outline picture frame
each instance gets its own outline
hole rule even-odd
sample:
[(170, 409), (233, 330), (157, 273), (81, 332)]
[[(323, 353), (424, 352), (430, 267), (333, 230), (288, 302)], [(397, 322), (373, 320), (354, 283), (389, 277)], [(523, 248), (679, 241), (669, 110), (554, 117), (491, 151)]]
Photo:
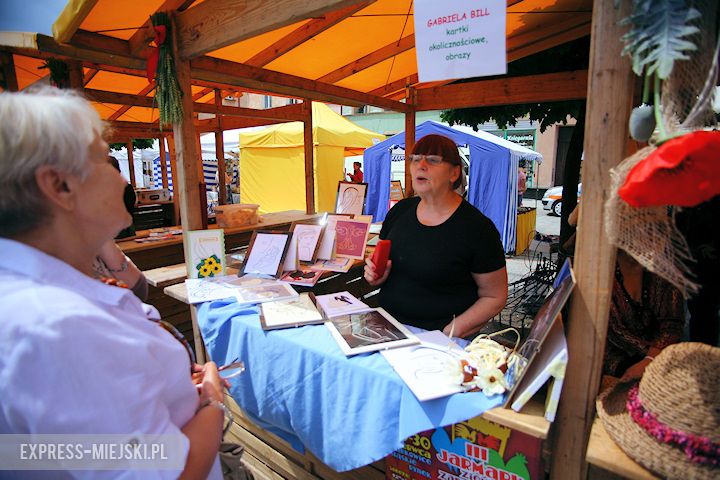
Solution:
[(325, 323), (331, 334), (344, 354), (348, 356), (410, 345), (419, 344), (420, 340), (404, 326), (382, 308), (378, 308), (331, 318)]
[(254, 232), (247, 250), (243, 264), (237, 275), (242, 276), (248, 274), (263, 275), (276, 278), (279, 278), (282, 272), (284, 261), (292, 236), (292, 232), (267, 231), (259, 230)]
[(390, 183), (390, 197), (389, 197), (391, 201), (399, 201), (405, 198), (405, 196), (401, 181), (399, 180), (392, 180)]
[(335, 256), (341, 258), (348, 258), (361, 260), (364, 259), (366, 246), (369, 234), (370, 226), (370, 222), (351, 219), (353, 220), (338, 220), (336, 224)]
[(189, 258), (186, 264), (187, 276), (192, 279), (201, 278), (209, 278), (223, 276), (226, 268), (224, 233), (224, 229), (215, 229), (211, 230), (198, 230), (184, 232)]
[(336, 222), (340, 219), (351, 219), (355, 216), (352, 214), (331, 214), (333, 213), (324, 215), (322, 222), (325, 228), (318, 249), (317, 256), (317, 260), (330, 260), (334, 258), (335, 254), (335, 245), (336, 237), (335, 230)]
[(270, 283), (265, 283), (258, 285), (247, 287), (243, 287), (236, 290), (236, 299), (239, 304), (257, 304), (267, 302), (271, 302), (296, 297), (299, 295), (289, 284), (277, 281)]
[(569, 259), (566, 259), (566, 263), (561, 269), (561, 280), (553, 291), (545, 300), (534, 318), (528, 336), (516, 352), (512, 354), (517, 359), (506, 373), (505, 378), (508, 385), (508, 392), (504, 406), (510, 406), (524, 377), (542, 349), (549, 333), (558, 319), (561, 311), (569, 298), (576, 284), (574, 273), (569, 264)]
[(296, 297), (284, 300), (262, 303), (260, 311), (260, 319), (261, 327), (265, 330), (269, 330), (296, 327), (308, 325), (324, 323), (325, 319), (322, 314), (318, 310), (312, 300), (314, 294), (309, 293), (303, 293)]
[(323, 234), (325, 230), (325, 226), (317, 223), (301, 222), (293, 222), (290, 230), (293, 235), (293, 240), (297, 246), (297, 262), (307, 265), (315, 262)]
[(285, 271), (280, 279), (280, 281), (299, 286), (311, 287), (315, 285), (323, 274), (323, 271), (313, 270), (306, 267), (290, 271)]
[(363, 215), (365, 203), (367, 192), (367, 183), (356, 183), (344, 181), (339, 181), (336, 199), (336, 204), (335, 213), (340, 214), (344, 214)]

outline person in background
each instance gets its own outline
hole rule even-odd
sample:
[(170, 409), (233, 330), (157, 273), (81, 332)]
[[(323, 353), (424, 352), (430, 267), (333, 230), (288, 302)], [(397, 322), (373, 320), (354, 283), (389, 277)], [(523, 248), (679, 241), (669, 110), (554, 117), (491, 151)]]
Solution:
[(391, 240), (390, 259), (382, 276), (378, 276), (374, 265), (370, 259), (366, 259), (365, 278), (371, 286), (382, 286), (379, 295), (379, 304), (401, 322), (428, 330), (439, 329), (459, 337), (466, 337), (475, 333), (504, 308), (507, 297), (507, 276), (504, 253), (499, 233), (491, 221), (454, 191), (460, 184), (462, 164), (457, 147), (451, 139), (440, 135), (427, 135), (416, 143), (410, 156), (413, 189), (417, 196), (400, 201), (387, 213), (379, 238)]
[[(120, 281), (123, 285), (128, 286), (141, 301), (147, 301), (149, 287), (145, 276), (137, 267), (121, 250), (112, 238), (102, 246), (93, 266), (94, 276), (104, 282), (113, 281)], [(128, 213), (133, 214), (136, 198), (135, 192), (131, 185), (127, 184), (124, 191), (123, 200)], [(118, 161), (113, 156), (108, 156), (108, 162), (120, 173)]]
[(522, 202), (524, 194), (527, 189), (527, 176), (524, 164), (521, 164), (518, 169), (518, 207), (522, 206)]
[[(221, 478), (217, 453), (223, 431), (223, 383), (213, 362), (199, 368), (193, 366), (187, 350), (155, 321), (159, 316), (155, 308), (140, 302), (130, 290), (100, 283), (93, 276), (93, 263), (103, 246), (132, 221), (122, 199), (127, 181), (107, 162), (108, 146), (102, 138), (103, 124), (94, 108), (74, 92), (46, 87), (33, 93), (0, 93), (0, 304), (4, 313), (0, 327), (0, 434), (61, 434), (70, 442), (72, 434), (171, 435), (179, 440), (183, 450), (171, 453), (184, 459), (184, 469), (147, 471), (154, 478)], [(93, 477), (141, 476), (143, 472), (96, 471), (87, 473)], [(38, 478), (43, 471), (17, 471), (12, 478)], [(47, 478), (70, 478), (72, 472), (47, 472)], [(197, 386), (191, 379), (191, 367), (198, 372)]]
[(352, 173), (347, 174), (350, 179), (351, 182), (356, 183), (362, 183), (364, 178), (363, 173), (361, 169), (361, 163), (359, 162), (354, 162), (353, 164), (354, 170), (354, 172)]

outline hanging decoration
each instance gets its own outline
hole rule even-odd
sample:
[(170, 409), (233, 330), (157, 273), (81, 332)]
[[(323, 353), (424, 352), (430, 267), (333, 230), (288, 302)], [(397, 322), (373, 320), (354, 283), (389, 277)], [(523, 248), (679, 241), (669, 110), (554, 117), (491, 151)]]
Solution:
[(39, 70), (44, 69), (49, 70), (50, 82), (51, 85), (61, 89), (65, 89), (70, 88), (70, 73), (68, 64), (64, 61), (53, 58), (49, 58), (44, 62), (42, 66), (38, 67)]
[(156, 85), (155, 102), (157, 103), (161, 130), (163, 126), (171, 125), (181, 120), (183, 115), (182, 96), (177, 78), (174, 59), (172, 53), (172, 33), (169, 16), (166, 12), (158, 12), (151, 16), (155, 39), (156, 48), (147, 60), (147, 74), (149, 82), (155, 77)]
[(626, 43), (623, 53), (630, 56), (634, 73), (644, 77), (643, 104), (632, 111), (628, 129), (633, 139), (650, 144), (611, 169), (610, 194), (606, 204), (605, 224), (611, 242), (628, 253), (642, 265), (674, 285), (686, 296), (698, 290), (690, 266), (694, 261), (684, 238), (675, 225), (675, 214), (679, 208), (697, 205), (720, 193), (720, 164), (717, 153), (720, 146), (720, 132), (707, 131), (717, 123), (711, 106), (718, 73), (718, 52), (720, 40), (715, 38), (715, 16), (707, 13), (713, 10), (715, 4), (709, 0), (632, 0), (632, 14), (622, 22), (632, 27), (622, 40)]

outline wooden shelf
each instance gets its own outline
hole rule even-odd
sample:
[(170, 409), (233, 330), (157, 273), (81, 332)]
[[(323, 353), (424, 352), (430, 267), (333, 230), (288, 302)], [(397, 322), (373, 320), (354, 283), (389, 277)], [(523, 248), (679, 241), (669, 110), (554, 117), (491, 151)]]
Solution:
[(599, 418), (596, 418), (593, 424), (588, 444), (586, 459), (588, 463), (604, 470), (628, 479), (637, 480), (652, 480), (658, 478), (634, 461), (624, 453), (610, 437)]
[(534, 397), (523, 408), (520, 413), (508, 408), (498, 407), (485, 412), (480, 416), (485, 419), (527, 434), (540, 439), (546, 439), (551, 425), (544, 417), (544, 402)]

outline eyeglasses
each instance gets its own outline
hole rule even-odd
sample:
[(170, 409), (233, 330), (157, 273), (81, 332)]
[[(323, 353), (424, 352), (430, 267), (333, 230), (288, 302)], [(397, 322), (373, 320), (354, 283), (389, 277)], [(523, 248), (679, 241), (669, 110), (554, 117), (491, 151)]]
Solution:
[(439, 155), (410, 154), (409, 157), (410, 161), (414, 163), (418, 163), (424, 158), (426, 162), (432, 165), (440, 165), (443, 161), (443, 157)]

